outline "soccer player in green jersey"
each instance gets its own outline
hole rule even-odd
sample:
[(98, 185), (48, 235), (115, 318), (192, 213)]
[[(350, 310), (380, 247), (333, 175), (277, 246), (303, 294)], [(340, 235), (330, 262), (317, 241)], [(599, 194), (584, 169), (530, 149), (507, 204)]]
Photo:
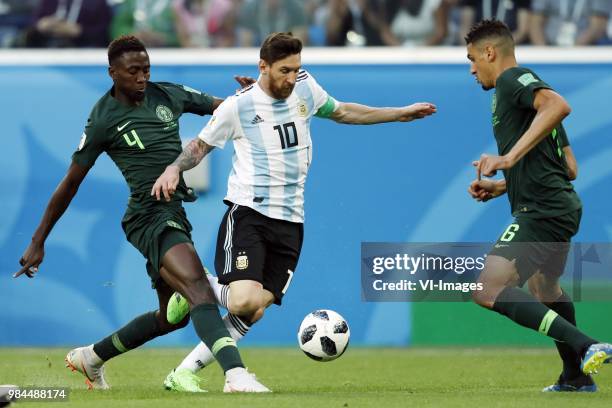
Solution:
[[(581, 202), (570, 181), (576, 176), (576, 165), (561, 121), (570, 114), (569, 104), (534, 72), (517, 64), (514, 52), (514, 42), (508, 27), (500, 21), (486, 20), (475, 25), (466, 37), (468, 58), (471, 62), (470, 71), (485, 90), (495, 89), (492, 105), (492, 122), (499, 155), (484, 154), (474, 164), (477, 169), (477, 179), (472, 182), (468, 190), (475, 200), (486, 201), (507, 193), (515, 219), (500, 237), (488, 257), (479, 279), (485, 289), (472, 294), (476, 303), (506, 316), (520, 325), (536, 330), (554, 339), (563, 362), (563, 371), (556, 383), (542, 391), (574, 391), (593, 392), (597, 389), (590, 375), (612, 356), (612, 345), (594, 340), (577, 329), (574, 308), (570, 297), (563, 292), (558, 279), (563, 272), (571, 238), (578, 231), (582, 210)], [(492, 177), (499, 170), (503, 170), (504, 180), (481, 179), (481, 175)], [(517, 288), (527, 283), (531, 294), (524, 292)]]
[(158, 295), (159, 309), (139, 316), (118, 331), (88, 347), (80, 347), (69, 352), (66, 358), (67, 366), (85, 375), (89, 387), (109, 388), (104, 377), (103, 363), (111, 358), (137, 347), (152, 339), (186, 326), (189, 317), (173, 325), (166, 318), (166, 307), (173, 292), (178, 291), (187, 299), (193, 324), (199, 337), (212, 351), (225, 373), (226, 379), (224, 392), (265, 392), (269, 390), (261, 384), (245, 369), (236, 346), (221, 318), (215, 298), (191, 239), (191, 228), (181, 202), (195, 199), (182, 178), (172, 201), (156, 201), (149, 193), (155, 180), (182, 151), (178, 120), (183, 113), (210, 114), (222, 101), (188, 87), (165, 82), (150, 82), (150, 64), (148, 54), (144, 46), (135, 36), (124, 36), (113, 41), (108, 48), (109, 73), (114, 85), (94, 106), (79, 144), (66, 175), (53, 194), (30, 244), (20, 260), (22, 267), (15, 277), (22, 275), (33, 277), (44, 257), (44, 243), (53, 226), (65, 211), (91, 167), (102, 152), (106, 152), (121, 171), (130, 189), (130, 198), (122, 223), (127, 239), (147, 258), (147, 269)]

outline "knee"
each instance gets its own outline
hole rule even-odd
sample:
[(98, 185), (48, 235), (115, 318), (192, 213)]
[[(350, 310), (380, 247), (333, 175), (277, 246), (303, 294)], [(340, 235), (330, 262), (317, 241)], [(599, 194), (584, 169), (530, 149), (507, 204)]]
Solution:
[(471, 295), (473, 302), (483, 307), (491, 309), (496, 299), (499, 294), (505, 287), (510, 286), (505, 282), (501, 282), (496, 279), (491, 279), (484, 272), (479, 278), (477, 282), (481, 284), (482, 290), (474, 290)]
[(186, 298), (189, 304), (193, 306), (204, 303), (205, 304), (217, 304), (216, 299), (213, 292), (207, 279), (203, 278), (195, 278), (185, 283), (185, 284), (182, 288), (181, 294)]
[(161, 313), (158, 311), (156, 314), (160, 329), (160, 332), (164, 335), (183, 328), (187, 326), (189, 322), (190, 318), (189, 314), (184, 317), (181, 321), (175, 324), (172, 324), (168, 322), (165, 316), (161, 316)]
[(489, 296), (486, 290), (486, 286), (483, 286), (483, 290), (478, 291), (478, 290), (473, 291), (471, 295), (472, 301), (477, 304), (483, 307), (487, 307), (488, 304), (487, 299), (489, 299)]
[(249, 315), (247, 319), (251, 325), (255, 323), (260, 320), (263, 316), (265, 312), (265, 307), (261, 307), (255, 311), (250, 317)]
[(259, 300), (255, 297), (242, 297), (238, 298), (234, 297), (230, 297), (228, 304), (228, 310), (232, 313), (239, 316), (254, 316), (260, 314), (258, 321), (263, 315), (263, 308)]

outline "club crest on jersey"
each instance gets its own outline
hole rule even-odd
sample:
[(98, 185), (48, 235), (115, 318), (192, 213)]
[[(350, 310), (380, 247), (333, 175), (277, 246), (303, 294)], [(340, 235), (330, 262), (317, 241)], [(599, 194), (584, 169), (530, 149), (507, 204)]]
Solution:
[(297, 109), (299, 116), (304, 117), (306, 117), (308, 113), (308, 109), (306, 103), (302, 100), (301, 100), (298, 102)]
[(158, 105), (156, 109), (156, 114), (159, 119), (164, 122), (168, 122), (172, 121), (173, 117), (173, 113), (172, 112), (169, 108), (164, 105)]
[(246, 256), (244, 252), (239, 252), (237, 257), (236, 260), (236, 268), (240, 270), (245, 270), (248, 266), (248, 259), (247, 254)]

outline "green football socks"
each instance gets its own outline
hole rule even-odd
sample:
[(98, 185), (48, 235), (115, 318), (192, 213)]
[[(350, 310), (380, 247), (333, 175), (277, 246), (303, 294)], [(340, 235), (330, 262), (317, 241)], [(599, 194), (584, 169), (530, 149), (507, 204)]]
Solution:
[(564, 343), (571, 347), (578, 355), (582, 355), (588, 346), (597, 342), (580, 331), (571, 323), (557, 313), (536, 300), (533, 296), (517, 288), (507, 287), (498, 295), (492, 309), (501, 314), (506, 316), (518, 324), (531, 329), (535, 330), (556, 340)]
[[(555, 344), (563, 363), (563, 378), (570, 380), (580, 376), (584, 375), (580, 369), (581, 357), (566, 343), (555, 340)], [(571, 299), (564, 291), (561, 296), (554, 302), (544, 304), (548, 307), (576, 327), (575, 309)]]
[(200, 304), (193, 307), (191, 311), (191, 318), (197, 334), (212, 353), (221, 366), (224, 372), (237, 367), (244, 367), (235, 342), (231, 337), (223, 322), (216, 304)]
[(116, 332), (100, 341), (94, 345), (94, 351), (104, 362), (118, 355), (140, 346), (148, 341), (157, 337), (162, 334), (158, 321), (155, 315), (157, 311), (151, 311), (135, 318), (129, 323)]

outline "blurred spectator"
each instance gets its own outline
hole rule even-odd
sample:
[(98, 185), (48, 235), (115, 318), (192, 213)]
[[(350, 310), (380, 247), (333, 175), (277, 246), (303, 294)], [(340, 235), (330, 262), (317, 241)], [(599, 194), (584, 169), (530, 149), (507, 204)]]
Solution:
[(106, 0), (41, 0), (34, 16), (34, 24), (30, 29), (27, 36), (27, 45), (31, 47), (105, 47), (108, 43), (108, 30), (112, 15)]
[(258, 46), (269, 33), (274, 32), (285, 32), (290, 31), (295, 36), (299, 38), (306, 44), (307, 42), (307, 18), (305, 8), (301, 1), (297, 0), (247, 0), (241, 8), (239, 20), (239, 45), (244, 46)]
[(612, 6), (612, 0), (533, 0), (532, 5), (533, 14), (530, 26), (530, 34), (533, 44), (538, 45), (554, 44), (563, 46), (595, 44), (606, 38), (606, 30)]
[(23, 46), (25, 41), (23, 37), (23, 33), (26, 28), (32, 25), (34, 12), (38, 4), (38, 0), (0, 0), (0, 47), (4, 47)]
[(309, 39), (311, 45), (345, 46), (346, 45), (351, 32), (355, 33), (359, 31), (355, 26), (360, 23), (360, 11), (354, 1), (348, 0), (331, 0), (320, 5), (314, 13), (314, 18), (313, 25), (317, 30), (309, 29)]
[(235, 35), (236, 15), (235, 3), (231, 0), (174, 0), (174, 9), (177, 21), (176, 25), (178, 34), (179, 42), (182, 47), (230, 47), (235, 45), (236, 41)]
[[(384, 12), (384, 0), (319, 0), (317, 8), (312, 12), (313, 16), (309, 30), (309, 44), (320, 46), (326, 45), (333, 46), (351, 45), (356, 46), (371, 45), (378, 46), (383, 45), (380, 35), (381, 28), (384, 24), (383, 16)], [(311, 4), (317, 0), (310, 0)]]
[(381, 36), (385, 45), (400, 45), (407, 46), (434, 45), (441, 44), (444, 40), (447, 34), (447, 22), (445, 18), (447, 8), (449, 3), (445, 0), (386, 0), (384, 7), (384, 23), (381, 28)]
[(172, 5), (172, 0), (126, 0), (118, 6), (112, 22), (112, 37), (115, 38), (121, 35), (134, 35), (144, 42), (147, 47), (175, 47), (179, 46), (178, 36), (175, 25), (175, 14)]
[(460, 45), (473, 24), (484, 19), (495, 19), (505, 22), (512, 31), (515, 43), (520, 44), (529, 43), (530, 20), (531, 14), (531, 0), (459, 0), (460, 16), (459, 41)]

